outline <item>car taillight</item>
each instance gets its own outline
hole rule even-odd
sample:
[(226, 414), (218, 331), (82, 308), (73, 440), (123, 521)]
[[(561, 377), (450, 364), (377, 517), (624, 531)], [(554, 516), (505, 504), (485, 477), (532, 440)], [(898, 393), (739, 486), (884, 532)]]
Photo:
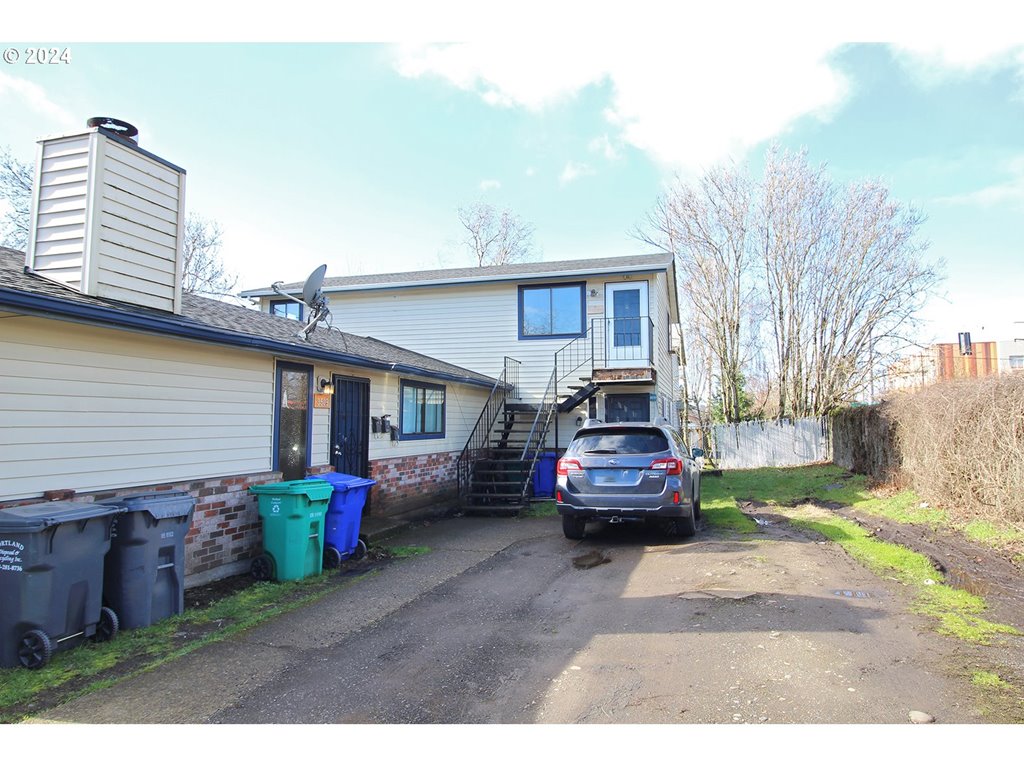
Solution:
[(556, 501), (557, 503), (561, 503), (563, 502), (563, 498), (561, 490), (557, 490), (556, 493)]
[(654, 459), (649, 468), (653, 470), (665, 470), (668, 475), (678, 475), (682, 473), (682, 461), (675, 458)]
[(578, 460), (562, 458), (558, 460), (556, 467), (556, 474), (562, 476), (567, 476), (569, 469), (578, 470), (582, 470), (582, 467)]

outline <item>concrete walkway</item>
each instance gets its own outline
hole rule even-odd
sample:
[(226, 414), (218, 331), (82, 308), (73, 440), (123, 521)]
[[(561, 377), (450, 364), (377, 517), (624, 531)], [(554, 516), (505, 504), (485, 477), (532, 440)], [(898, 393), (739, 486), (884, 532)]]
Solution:
[(516, 542), (560, 532), (558, 517), (501, 519), (455, 518), (404, 526), (399, 531), (384, 525), (371, 525), (364, 531), (377, 540), (386, 535), (389, 546), (428, 546), (430, 553), (393, 562), (384, 570), (331, 593), (320, 600), (114, 686), (61, 705), (27, 722), (138, 723), (202, 723), (243, 698), (246, 692), (280, 675), (297, 655), (338, 644), (347, 636), (379, 621)]

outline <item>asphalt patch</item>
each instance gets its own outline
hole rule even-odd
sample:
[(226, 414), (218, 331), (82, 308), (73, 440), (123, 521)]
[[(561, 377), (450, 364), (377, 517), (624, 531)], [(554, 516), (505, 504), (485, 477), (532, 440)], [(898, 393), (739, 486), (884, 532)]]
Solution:
[(589, 569), (612, 561), (603, 552), (594, 550), (585, 554), (572, 558), (573, 565), (578, 569)]

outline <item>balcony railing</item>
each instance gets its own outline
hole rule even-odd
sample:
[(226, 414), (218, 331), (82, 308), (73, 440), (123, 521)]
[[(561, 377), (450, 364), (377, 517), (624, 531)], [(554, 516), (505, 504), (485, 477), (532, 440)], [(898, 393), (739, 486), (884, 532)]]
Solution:
[(555, 354), (555, 365), (559, 382), (580, 369), (641, 366), (652, 366), (655, 352), (654, 323), (649, 316), (632, 317), (600, 317), (591, 319), (587, 332), (572, 340)]

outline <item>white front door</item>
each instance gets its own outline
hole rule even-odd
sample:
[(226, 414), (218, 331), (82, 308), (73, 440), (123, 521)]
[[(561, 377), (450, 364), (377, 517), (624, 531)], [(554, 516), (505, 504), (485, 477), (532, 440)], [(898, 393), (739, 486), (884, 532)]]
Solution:
[(606, 305), (604, 326), (606, 359), (605, 367), (647, 367), (650, 363), (650, 320), (648, 308), (648, 283), (644, 281), (606, 284)]

